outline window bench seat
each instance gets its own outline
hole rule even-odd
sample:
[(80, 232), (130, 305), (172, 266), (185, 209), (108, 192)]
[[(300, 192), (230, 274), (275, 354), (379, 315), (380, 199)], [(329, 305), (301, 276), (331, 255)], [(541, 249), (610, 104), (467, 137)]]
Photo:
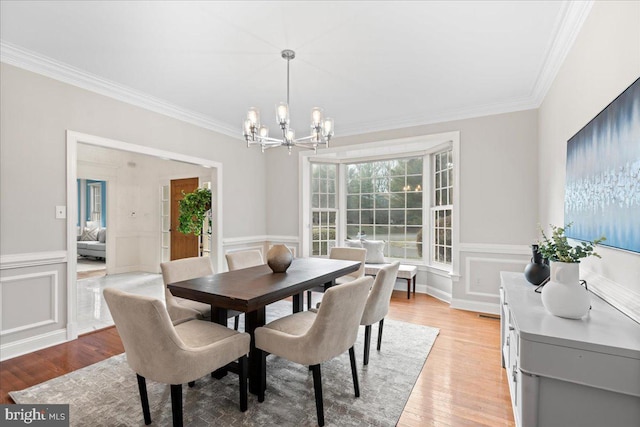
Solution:
[[(402, 265), (402, 263), (399, 267), (397, 278), (407, 280), (407, 299), (410, 299), (411, 293), (411, 284), (413, 281), (413, 292), (415, 295), (416, 280), (417, 270), (417, 266), (411, 265)], [(376, 276), (382, 267), (389, 264), (365, 264), (365, 275), (372, 276)]]

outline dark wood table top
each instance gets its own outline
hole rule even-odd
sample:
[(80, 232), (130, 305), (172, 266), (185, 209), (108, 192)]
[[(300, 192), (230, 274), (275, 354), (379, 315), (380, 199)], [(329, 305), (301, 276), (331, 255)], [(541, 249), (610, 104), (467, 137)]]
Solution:
[(323, 285), (351, 272), (356, 271), (360, 266), (360, 262), (320, 258), (295, 258), (286, 273), (275, 273), (266, 265), (257, 266), (169, 284), (168, 287), (172, 294), (176, 296), (210, 304), (215, 307), (246, 312), (254, 311), (264, 306), (314, 287)]

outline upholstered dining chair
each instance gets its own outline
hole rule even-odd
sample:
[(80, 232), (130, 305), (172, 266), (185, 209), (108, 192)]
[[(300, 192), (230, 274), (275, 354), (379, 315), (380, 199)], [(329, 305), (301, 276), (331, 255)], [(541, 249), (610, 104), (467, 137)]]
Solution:
[(243, 250), (231, 252), (225, 254), (229, 270), (230, 271), (262, 265), (264, 264), (263, 258), (260, 250), (254, 249), (249, 250)]
[(182, 403), (182, 383), (192, 385), (195, 380), (222, 367), (226, 367), (239, 375), (240, 403), (240, 410), (244, 412), (247, 408), (247, 355), (250, 345), (250, 336), (208, 321), (193, 319), (186, 319), (173, 324), (164, 305), (159, 300), (146, 296), (136, 295), (112, 288), (106, 288), (103, 293), (113, 319), (124, 346), (127, 363), (136, 374), (145, 424), (151, 424), (151, 419), (146, 384), (146, 378), (171, 385), (172, 418), (174, 426), (183, 426)]
[(360, 324), (365, 326), (365, 335), (363, 364), (367, 366), (369, 359), (369, 353), (372, 324), (379, 322), (377, 345), (377, 350), (380, 352), (384, 319), (388, 312), (390, 300), (397, 276), (400, 263), (397, 261), (381, 268), (377, 274), (368, 296)]
[[(207, 319), (211, 319), (211, 305), (174, 296), (166, 286), (168, 284), (210, 275), (214, 274), (210, 261), (210, 257), (204, 257), (193, 257), (164, 262), (160, 264), (165, 288), (165, 298), (167, 310), (171, 319), (175, 321), (187, 318)], [(229, 310), (228, 317), (234, 317), (234, 329), (238, 330), (239, 316), (240, 312)]]
[[(321, 375), (321, 364), (349, 350), (353, 383), (356, 398), (360, 395), (354, 348), (359, 326), (367, 296), (372, 285), (373, 277), (363, 277), (345, 284), (329, 288), (325, 293), (319, 310), (299, 312), (276, 320), (262, 327), (256, 328), (254, 335), (256, 348), (260, 350), (261, 363), (266, 368), (266, 353), (273, 354), (303, 365), (308, 365), (313, 373), (314, 387), (318, 424), (324, 426), (324, 417)], [(260, 402), (264, 401), (266, 385), (266, 369), (263, 370), (258, 398)]]
[[(336, 279), (336, 285), (346, 283), (362, 277), (364, 276), (365, 269), (366, 249), (360, 248), (338, 247), (334, 247), (330, 249), (329, 256), (330, 259), (336, 259), (352, 261), (360, 261), (361, 264), (358, 270)], [(312, 292), (324, 292), (324, 287), (315, 287), (307, 291), (307, 307), (310, 311), (312, 307)]]

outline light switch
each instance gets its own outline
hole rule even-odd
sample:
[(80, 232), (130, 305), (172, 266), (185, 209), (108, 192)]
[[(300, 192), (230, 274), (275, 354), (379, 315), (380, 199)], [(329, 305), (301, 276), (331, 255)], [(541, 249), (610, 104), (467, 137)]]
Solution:
[(66, 217), (66, 206), (56, 206), (56, 216), (55, 214), (56, 219), (65, 219)]

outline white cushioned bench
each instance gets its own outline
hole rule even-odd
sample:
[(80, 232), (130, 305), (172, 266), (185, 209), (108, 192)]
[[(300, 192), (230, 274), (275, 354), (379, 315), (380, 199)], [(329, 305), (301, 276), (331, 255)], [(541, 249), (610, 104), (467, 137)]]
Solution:
[[(407, 280), (407, 298), (410, 299), (411, 293), (411, 285), (413, 281), (413, 292), (415, 295), (416, 280), (417, 270), (417, 266), (411, 265), (400, 265), (398, 272), (397, 278)], [(370, 264), (366, 263), (365, 266), (365, 275), (376, 276), (382, 267), (389, 264)]]

